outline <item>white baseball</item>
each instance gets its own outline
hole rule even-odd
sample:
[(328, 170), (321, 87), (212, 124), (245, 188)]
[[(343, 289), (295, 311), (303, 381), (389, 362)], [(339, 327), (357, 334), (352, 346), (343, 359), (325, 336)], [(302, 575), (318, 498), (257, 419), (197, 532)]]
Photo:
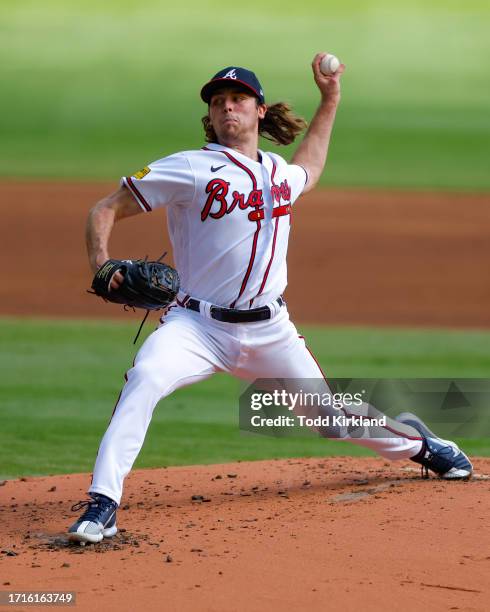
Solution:
[(321, 72), (325, 75), (331, 75), (335, 73), (338, 69), (340, 65), (339, 59), (335, 56), (331, 54), (328, 54), (321, 60), (320, 67)]

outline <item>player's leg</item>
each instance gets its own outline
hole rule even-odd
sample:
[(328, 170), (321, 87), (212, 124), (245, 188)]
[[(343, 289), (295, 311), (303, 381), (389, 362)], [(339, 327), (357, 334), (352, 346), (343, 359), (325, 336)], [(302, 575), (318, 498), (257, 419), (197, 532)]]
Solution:
[(149, 336), (137, 354), (133, 366), (126, 374), (126, 381), (113, 412), (110, 423), (103, 437), (98, 451), (89, 492), (94, 501), (81, 503), (87, 506), (86, 512), (70, 529), (70, 538), (80, 541), (99, 541), (103, 538), (115, 534), (115, 510), (120, 503), (124, 480), (141, 450), (154, 409), (159, 400), (181, 387), (201, 381), (218, 371), (229, 369), (228, 356), (232, 359), (234, 354), (233, 339), (217, 330), (207, 331), (205, 320), (198, 314), (178, 308), (165, 315), (165, 323)]
[[(137, 354), (133, 366), (126, 374), (126, 382), (116, 405), (109, 425), (100, 445), (95, 465), (90, 492), (101, 493), (110, 497), (119, 503), (121, 495), (123, 479), (131, 468), (141, 448), (156, 405), (160, 400), (179, 388), (204, 380), (216, 372), (227, 368), (224, 351), (216, 351), (209, 339), (203, 319), (194, 313), (179, 308), (165, 316), (165, 323), (149, 336)], [(229, 342), (228, 338), (224, 337), (223, 342)]]
[[(472, 465), (464, 454), (454, 443), (441, 440), (432, 434), (417, 417), (402, 415), (395, 420), (383, 415), (373, 406), (365, 402), (358, 406), (343, 406), (340, 411), (332, 408), (333, 402), (328, 405), (317, 405), (314, 409), (302, 407), (299, 412), (308, 416), (330, 416), (333, 424), (333, 417), (343, 414), (348, 417), (360, 416), (378, 419), (385, 417), (386, 424), (365, 428), (353, 428), (337, 425), (316, 428), (319, 434), (325, 437), (347, 441), (368, 448), (389, 459), (411, 459), (429, 468), (445, 478), (464, 478), (471, 475)], [(332, 394), (325, 376), (313, 355), (307, 347), (303, 337), (299, 336), (294, 326), (289, 320), (288, 313), (284, 311), (270, 321), (264, 332), (255, 334), (254, 350), (245, 366), (236, 374), (248, 380), (263, 379), (278, 379), (278, 383), (287, 386), (290, 391), (298, 392), (306, 385), (312, 388), (316, 393)]]

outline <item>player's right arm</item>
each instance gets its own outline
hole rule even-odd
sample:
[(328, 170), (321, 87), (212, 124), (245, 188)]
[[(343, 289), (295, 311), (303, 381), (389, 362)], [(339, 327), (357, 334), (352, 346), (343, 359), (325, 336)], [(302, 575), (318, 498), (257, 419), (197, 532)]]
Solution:
[[(109, 259), (108, 245), (110, 236), (115, 222), (128, 217), (144, 212), (127, 187), (121, 186), (118, 190), (99, 201), (90, 211), (88, 217), (86, 227), (86, 241), (89, 263), (94, 274), (102, 264)], [(117, 274), (114, 285), (117, 286), (122, 280), (122, 276)]]
[[(121, 219), (171, 205), (187, 205), (192, 202), (195, 194), (195, 177), (185, 153), (177, 153), (153, 162), (140, 171), (130, 176), (122, 177), (119, 190), (98, 202), (91, 210), (88, 217), (86, 229), (86, 241), (89, 260), (91, 268), (94, 274), (104, 262), (110, 259), (108, 244), (114, 224)], [(124, 277), (117, 272), (111, 282), (111, 288), (116, 289), (121, 283)]]
[(314, 79), (321, 93), (321, 102), (302, 141), (293, 156), (291, 163), (303, 167), (307, 174), (308, 180), (302, 193), (312, 190), (318, 182), (325, 166), (329, 145), (337, 108), (340, 101), (340, 78), (345, 68), (343, 63), (335, 74), (327, 76), (322, 73), (320, 68), (321, 60), (327, 53), (319, 53), (314, 58), (312, 64)]

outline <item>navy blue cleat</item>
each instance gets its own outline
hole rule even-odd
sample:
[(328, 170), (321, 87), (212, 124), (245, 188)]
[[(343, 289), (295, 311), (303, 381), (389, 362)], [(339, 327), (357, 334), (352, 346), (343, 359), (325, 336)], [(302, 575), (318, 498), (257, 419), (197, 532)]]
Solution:
[(462, 480), (471, 478), (473, 467), (469, 459), (466, 455), (454, 442), (441, 439), (432, 432), (416, 415), (407, 412), (401, 414), (396, 417), (397, 421), (410, 426), (417, 430), (423, 436), (423, 447), (419, 454), (411, 458), (411, 460), (422, 465), (422, 474), (425, 467), (425, 475), (427, 478), (429, 469), (443, 479), (452, 480)]
[(117, 533), (116, 518), (117, 503), (111, 499), (101, 494), (95, 493), (90, 493), (92, 500), (82, 501), (72, 506), (72, 512), (85, 508), (84, 512), (81, 516), (68, 530), (68, 536), (69, 540), (78, 542), (84, 546), (87, 542), (94, 543), (100, 542), (105, 537), (112, 537)]

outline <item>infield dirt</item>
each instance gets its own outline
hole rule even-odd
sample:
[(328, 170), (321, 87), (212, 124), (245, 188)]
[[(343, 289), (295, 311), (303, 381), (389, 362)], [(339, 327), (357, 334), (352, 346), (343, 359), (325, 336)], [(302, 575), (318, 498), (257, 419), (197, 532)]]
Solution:
[(77, 610), (133, 610), (273, 612), (286, 609), (295, 611), (358, 610), (487, 610), (489, 598), (490, 540), (488, 528), (490, 513), (490, 459), (477, 460), (475, 480), (467, 482), (447, 482), (436, 479), (422, 480), (413, 463), (348, 458), (298, 459), (132, 471), (126, 482), (126, 491), (118, 517), (119, 535), (100, 544), (83, 547), (68, 542), (64, 532), (79, 514), (70, 512), (70, 506), (84, 497), (90, 475), (68, 475), (8, 481), (0, 488), (1, 591), (76, 591)]
[[(471, 327), (490, 327), (490, 285), (487, 280), (490, 258), (490, 196), (471, 194), (382, 192), (354, 190), (346, 191), (318, 189), (302, 198), (294, 205), (288, 262), (289, 284), (285, 295), (293, 320), (301, 323)], [(88, 210), (96, 201), (116, 188), (115, 183), (38, 183), (3, 181), (1, 194), (2, 226), (2, 251), (7, 265), (3, 266), (4, 279), (0, 286), (0, 313), (11, 315), (82, 317), (140, 317), (139, 313), (133, 315), (86, 293), (91, 281), (84, 245), (84, 227)], [(111, 255), (118, 258), (158, 257), (165, 250), (171, 251), (163, 210), (149, 215), (140, 215), (116, 225), (111, 246)]]
[[(129, 476), (118, 517), (119, 533), (114, 539), (83, 548), (69, 544), (64, 531), (76, 518), (69, 507), (84, 497), (90, 475), (67, 475), (0, 481), (0, 591), (76, 591), (78, 610), (246, 611), (251, 612), (347, 610), (487, 610), (490, 598), (488, 577), (490, 566), (490, 459), (476, 459), (476, 478), (466, 484), (420, 479), (413, 463), (343, 457), (323, 459), (299, 459), (133, 471)], [(288, 304), (294, 321), (332, 324), (354, 324), (489, 327), (490, 199), (488, 195), (410, 193), (322, 190), (305, 197), (295, 205), (290, 246)], [(115, 184), (31, 183), (2, 182), (4, 282), (0, 284), (0, 314), (7, 315), (65, 317), (136, 317), (111, 304), (106, 304), (85, 292), (91, 281), (84, 248), (84, 223), (88, 209)], [(162, 211), (149, 218), (143, 215), (117, 225), (110, 254), (119, 257), (159, 256), (169, 245)]]

